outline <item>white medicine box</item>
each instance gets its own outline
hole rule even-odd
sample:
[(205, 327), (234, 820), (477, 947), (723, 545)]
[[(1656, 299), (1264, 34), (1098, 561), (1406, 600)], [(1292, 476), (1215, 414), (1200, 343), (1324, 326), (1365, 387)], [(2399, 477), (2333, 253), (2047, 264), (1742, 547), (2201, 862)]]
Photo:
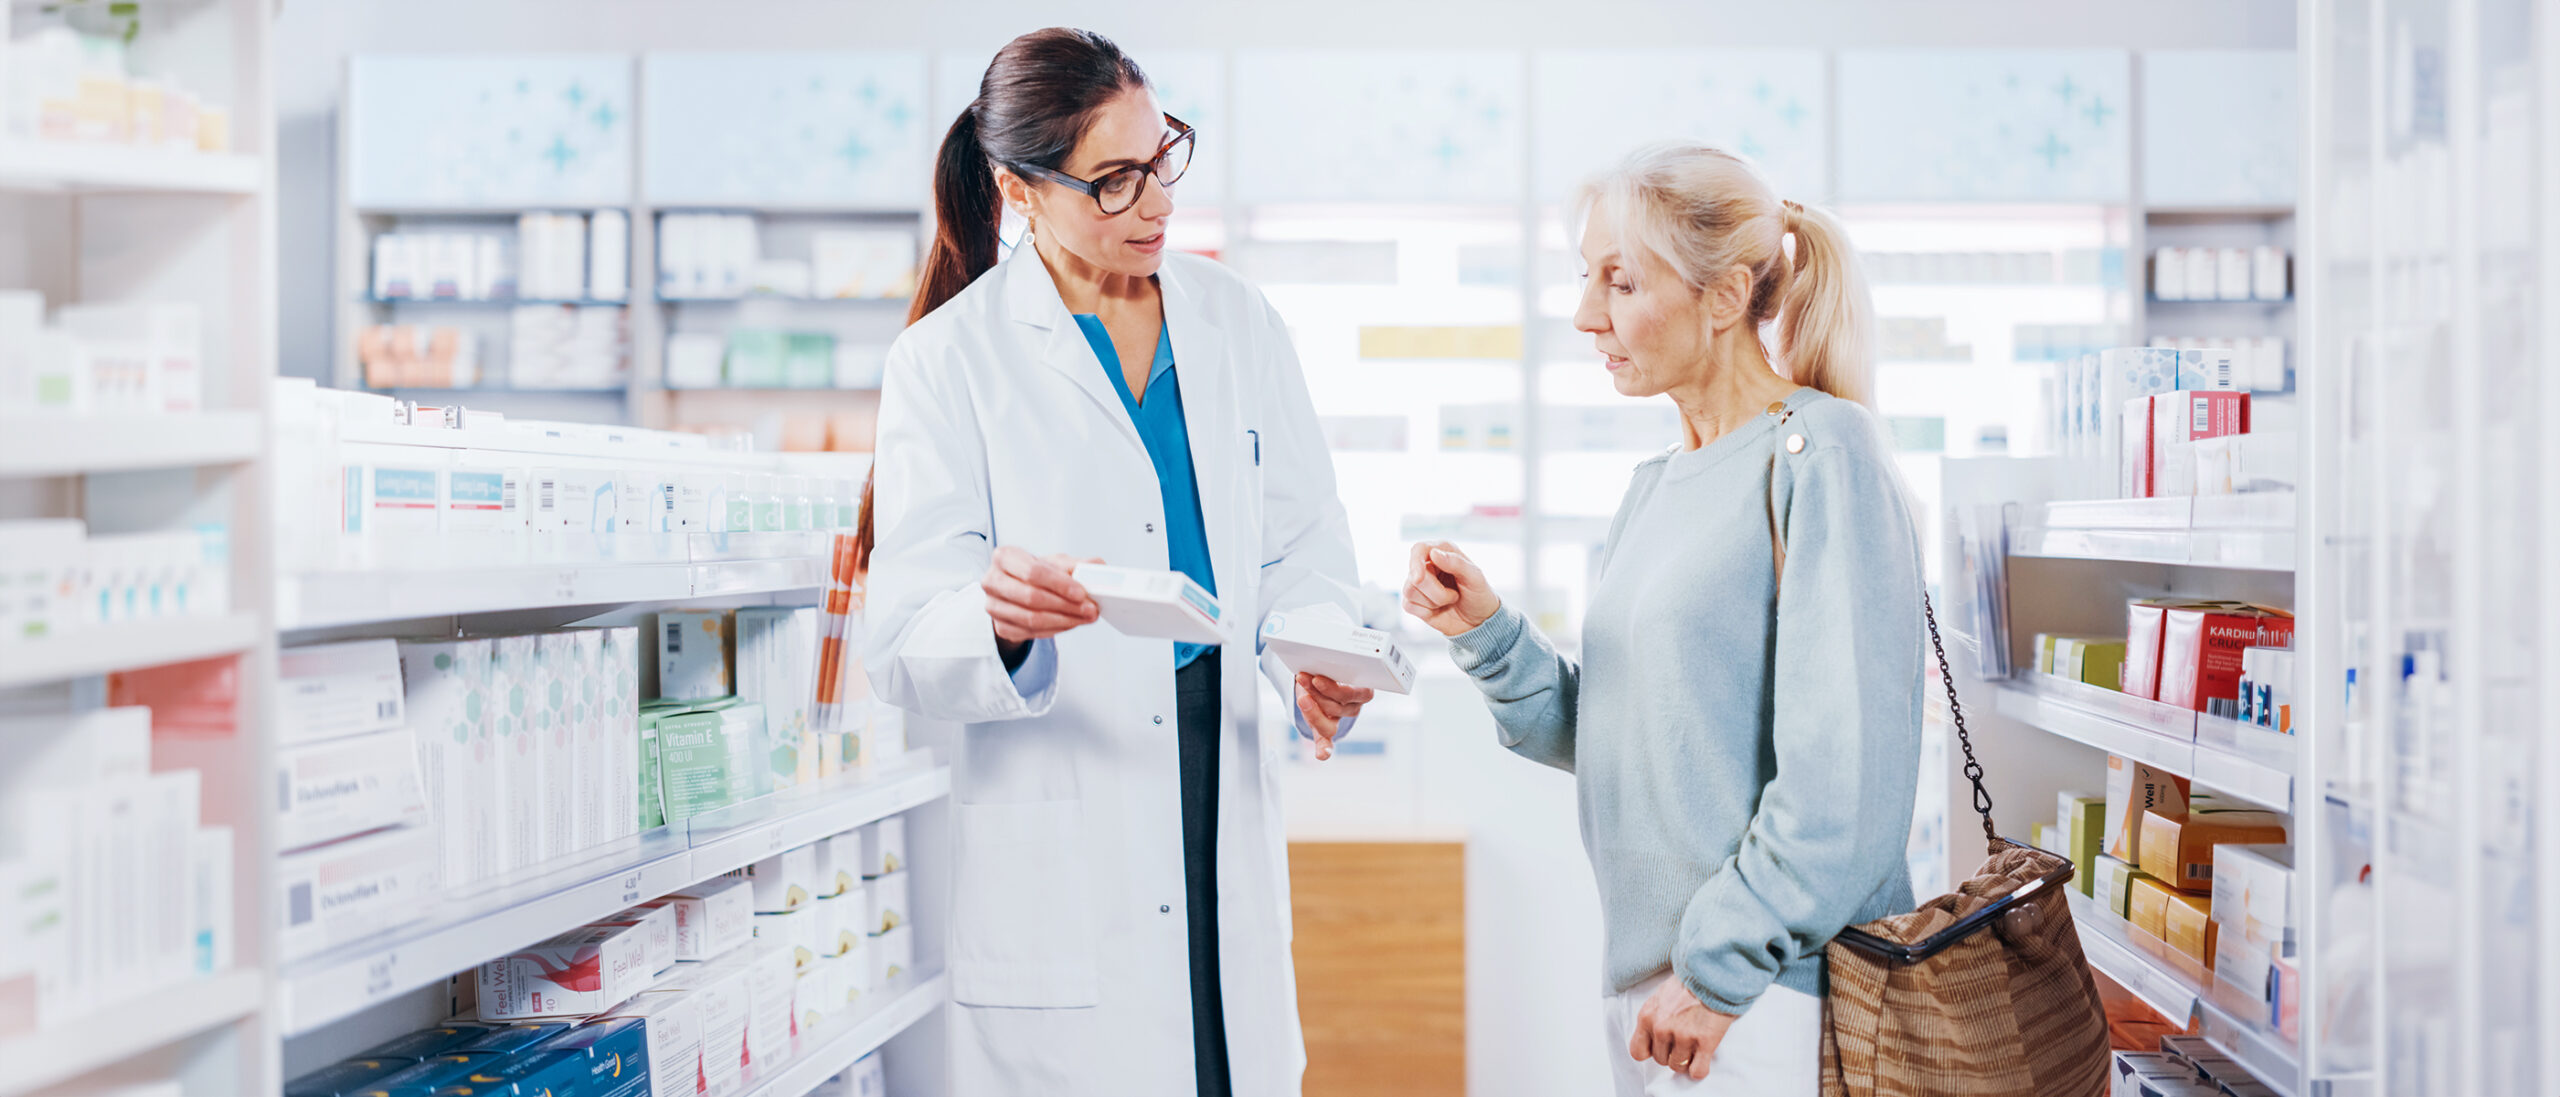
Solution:
[(707, 700), (730, 695), (733, 691), (731, 628), (727, 610), (670, 610), (657, 613), (657, 645), (660, 698), (683, 700)]
[(907, 862), (906, 829), (904, 816), (890, 816), (860, 829), (861, 853), (859, 873), (864, 879), (871, 879), (893, 874), (905, 869)]
[(820, 890), (818, 883), (818, 844), (810, 844), (794, 848), (756, 862), (736, 872), (751, 885), (755, 912), (759, 914), (779, 913), (801, 909), (811, 904)]
[(1214, 645), (1224, 643), (1218, 599), (1181, 572), (1085, 564), (1076, 567), (1074, 576), (1101, 608), (1102, 618), (1125, 636)]
[(277, 738), (279, 745), (295, 745), (405, 726), (403, 680), (397, 643), (389, 638), (290, 648), (278, 654), (280, 685), (277, 701)]
[(1330, 606), (1269, 615), (1261, 629), (1262, 643), (1292, 671), (1322, 675), (1344, 685), (1398, 694), (1409, 694), (1417, 671), (1387, 632), (1361, 627)]

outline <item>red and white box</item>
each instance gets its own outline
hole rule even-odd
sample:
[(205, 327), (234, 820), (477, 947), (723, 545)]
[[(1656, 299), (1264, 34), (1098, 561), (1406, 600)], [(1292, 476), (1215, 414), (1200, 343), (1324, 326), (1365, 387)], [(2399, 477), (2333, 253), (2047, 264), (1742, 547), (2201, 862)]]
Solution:
[(2138, 497), (2189, 495), (2194, 494), (2194, 449), (2186, 443), (2249, 433), (2250, 427), (2250, 394), (2242, 391), (2182, 390), (2148, 397), (2150, 417), (2148, 428), (2148, 468), (2137, 474), (2142, 490)]
[(2228, 604), (2211, 606), (2167, 608), (2164, 615), (2157, 701), (2202, 712), (2211, 699), (2236, 699), (2245, 650), (2251, 647), (2291, 647), (2293, 620), (2287, 612), (2263, 607)]
[(596, 1015), (619, 1005), (647, 988), (655, 976), (649, 965), (647, 928), (633, 925), (584, 928), (482, 965), (478, 974), (478, 1017), (484, 1021), (513, 1021), (534, 1018)]

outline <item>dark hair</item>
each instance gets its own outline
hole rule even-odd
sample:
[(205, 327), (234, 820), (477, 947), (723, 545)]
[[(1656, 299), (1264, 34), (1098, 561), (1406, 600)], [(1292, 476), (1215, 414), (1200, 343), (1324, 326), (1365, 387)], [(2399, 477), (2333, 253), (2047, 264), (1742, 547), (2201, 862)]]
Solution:
[[(933, 193), (937, 226), (906, 321), (911, 325), (936, 309), (997, 263), (1002, 200), (992, 173), (994, 166), (1017, 164), (1056, 169), (1062, 166), (1101, 108), (1125, 89), (1147, 87), (1145, 73), (1112, 40), (1093, 32), (1069, 28), (1050, 28), (1021, 35), (998, 51), (982, 78), (978, 95), (951, 126), (939, 150), (934, 170)], [(874, 543), (871, 475), (865, 476), (857, 522), (857, 569), (867, 572)]]
[(1061, 168), (1101, 108), (1126, 89), (1147, 87), (1144, 71), (1111, 40), (1088, 30), (1050, 28), (1021, 35), (998, 51), (982, 78), (978, 96), (951, 126), (936, 158), (933, 190), (937, 227), (907, 319), (910, 324), (933, 311), (994, 266), (998, 258), (1001, 200), (991, 169), (999, 164)]

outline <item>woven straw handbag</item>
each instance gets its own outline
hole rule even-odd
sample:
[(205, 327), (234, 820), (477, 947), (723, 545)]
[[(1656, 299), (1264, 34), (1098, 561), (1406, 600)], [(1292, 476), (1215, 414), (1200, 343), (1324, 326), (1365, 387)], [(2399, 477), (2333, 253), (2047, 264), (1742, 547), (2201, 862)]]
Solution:
[[(1989, 857), (1955, 892), (1920, 903), (1916, 910), (1844, 929), (1827, 947), (1828, 986), (1821, 1043), (1822, 1097), (2094, 1097), (2106, 1093), (2109, 1052), (2103, 1008), (2064, 892), (2075, 871), (2069, 859), (1998, 836), (1934, 613), (1924, 593), (1924, 613)], [(1786, 544), (1775, 506), (1780, 452), (1802, 452), (1802, 436), (1772, 431), (1770, 519), (1776, 566), (1783, 573)], [(1783, 429), (1793, 411), (1775, 403), (1768, 411)]]

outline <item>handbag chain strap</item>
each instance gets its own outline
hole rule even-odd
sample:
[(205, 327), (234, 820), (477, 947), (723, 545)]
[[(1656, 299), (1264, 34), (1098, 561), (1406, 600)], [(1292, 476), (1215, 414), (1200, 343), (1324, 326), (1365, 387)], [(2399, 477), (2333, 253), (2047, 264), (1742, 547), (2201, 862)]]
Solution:
[[(1964, 760), (1963, 772), (1972, 787), (1974, 808), (1980, 817), (1988, 854), (1996, 853), (2000, 844), (1992, 817), (1993, 801), (1983, 781), (1984, 772), (1972, 745), (1932, 602), (1924, 588), (1923, 595), (1924, 618), (1947, 697), (1949, 713)], [(1789, 448), (1773, 427), (1770, 480), (1769, 513), (1774, 560), (1778, 571), (1783, 572), (1785, 552), (1784, 537), (1776, 510), (1776, 483), (1779, 464), (1778, 449)], [(1770, 406), (1767, 413), (1774, 419), (1776, 427), (1781, 427), (1792, 418), (1794, 410), (1781, 401)]]

